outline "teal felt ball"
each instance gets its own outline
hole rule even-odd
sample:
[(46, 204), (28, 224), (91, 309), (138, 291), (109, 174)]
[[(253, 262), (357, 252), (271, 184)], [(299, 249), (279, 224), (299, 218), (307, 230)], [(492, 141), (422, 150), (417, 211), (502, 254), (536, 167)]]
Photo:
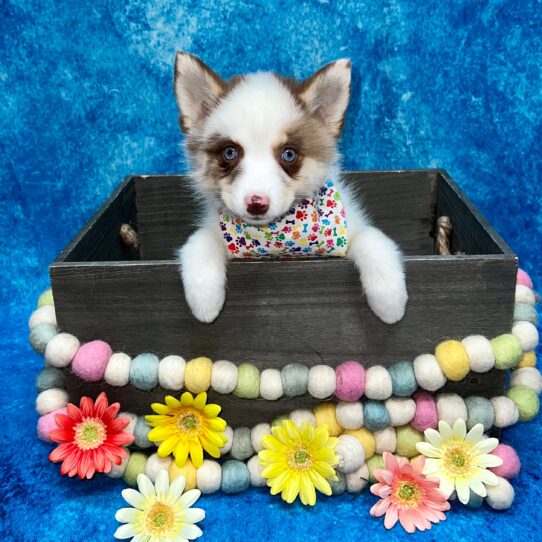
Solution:
[(130, 366), (130, 382), (137, 388), (141, 390), (148, 391), (156, 387), (158, 383), (158, 379), (159, 359), (156, 355), (148, 353), (143, 353), (134, 358)]
[(29, 341), (32, 347), (37, 353), (44, 354), (46, 347), (48, 343), (52, 338), (58, 334), (58, 330), (56, 326), (51, 324), (43, 323), (45, 324), (40, 324), (32, 328), (29, 335)]
[(363, 411), (364, 419), (364, 426), (371, 431), (375, 431), (383, 429), (389, 425), (390, 419), (389, 414), (383, 401), (368, 400), (364, 405)]
[(411, 397), (418, 387), (412, 363), (408, 361), (401, 361), (388, 368), (392, 383), (393, 395), (403, 397)]
[(63, 373), (60, 369), (53, 367), (46, 367), (37, 376), (35, 385), (37, 389), (41, 392), (48, 389), (55, 388), (65, 388), (65, 378)]
[(248, 489), (250, 485), (250, 474), (247, 466), (244, 462), (235, 460), (228, 460), (223, 463), (222, 468), (221, 490), (227, 494), (233, 494), (242, 492)]

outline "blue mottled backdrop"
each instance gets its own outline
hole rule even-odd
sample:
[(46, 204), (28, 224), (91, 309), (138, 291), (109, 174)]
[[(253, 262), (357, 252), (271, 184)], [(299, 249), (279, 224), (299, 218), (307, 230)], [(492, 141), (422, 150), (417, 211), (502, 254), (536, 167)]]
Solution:
[[(8, 541), (50, 541), (111, 540), (123, 482), (99, 478), (89, 483), (60, 478), (46, 458), (49, 448), (35, 439), (34, 379), (42, 360), (26, 344), (26, 321), (39, 292), (48, 285), (47, 264), (126, 174), (180, 172), (185, 168), (180, 152), (176, 108), (172, 94), (172, 64), (176, 48), (199, 54), (224, 76), (249, 70), (273, 69), (302, 78), (337, 56), (353, 59), (354, 90), (342, 143), (346, 168), (373, 169), (445, 167), (513, 247), (539, 286), (542, 282), (542, 228), (540, 178), (542, 171), (542, 6), (539, 0), (441, 1), (390, 0), (344, 1), (123, 1), (4, 1), (0, 2), (0, 264), (2, 407), (0, 463), (0, 539)], [(318, 504), (313, 511), (286, 505), (255, 489), (237, 498), (215, 495), (202, 501), (208, 516), (203, 524), (206, 540), (345, 540), (405, 538), (397, 529), (390, 536), (378, 521), (368, 518), (371, 495), (338, 497)], [(446, 523), (415, 539), (486, 540), (541, 539), (539, 453), (542, 432), (539, 419), (505, 432), (505, 439), (517, 447), (526, 465), (517, 483), (517, 504), (505, 515), (484, 508), (473, 512), (456, 507)]]

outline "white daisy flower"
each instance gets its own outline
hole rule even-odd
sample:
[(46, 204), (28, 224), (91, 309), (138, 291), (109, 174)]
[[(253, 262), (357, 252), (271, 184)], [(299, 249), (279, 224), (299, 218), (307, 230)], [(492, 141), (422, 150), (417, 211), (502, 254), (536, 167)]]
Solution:
[(459, 500), (464, 504), (468, 503), (471, 490), (482, 498), (487, 495), (486, 486), (496, 486), (499, 478), (487, 468), (502, 465), (502, 459), (490, 453), (495, 449), (499, 442), (496, 438), (487, 438), (483, 436), (483, 424), (477, 424), (467, 434), (465, 421), (459, 418), (452, 427), (444, 421), (440, 421), (438, 426), (439, 430), (427, 429), (424, 434), (427, 442), (421, 442), (416, 445), (419, 452), (428, 458), (425, 463), (423, 474), (433, 476), (440, 480), (440, 490), (449, 498), (455, 489)]
[(157, 475), (155, 484), (144, 474), (139, 474), (137, 480), (139, 491), (131, 488), (122, 490), (122, 496), (131, 507), (119, 509), (115, 516), (118, 522), (125, 523), (117, 529), (113, 536), (118, 539), (130, 539), (134, 542), (182, 542), (195, 539), (203, 535), (201, 530), (196, 524), (205, 518), (205, 510), (191, 507), (201, 495), (200, 491), (196, 489), (190, 490), (183, 494), (186, 483), (184, 476), (178, 476), (170, 485), (167, 471), (161, 469)]

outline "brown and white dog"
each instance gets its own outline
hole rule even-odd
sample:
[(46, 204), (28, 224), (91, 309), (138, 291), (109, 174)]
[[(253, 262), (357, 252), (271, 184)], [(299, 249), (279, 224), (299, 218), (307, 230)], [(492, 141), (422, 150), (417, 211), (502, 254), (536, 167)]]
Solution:
[(219, 211), (225, 209), (248, 224), (265, 225), (284, 215), (299, 199), (312, 197), (327, 179), (332, 179), (340, 193), (348, 221), (348, 257), (357, 266), (369, 305), (378, 318), (391, 325), (404, 316), (407, 294), (401, 252), (394, 242), (374, 227), (340, 176), (337, 145), (350, 95), (351, 62), (344, 58), (327, 65), (300, 83), (269, 72), (252, 73), (225, 81), (198, 58), (180, 51), (176, 56), (174, 88), (180, 112), (180, 126), (186, 134), (185, 146), (191, 166), (190, 174), (195, 190), (205, 203), (205, 211), (199, 228), (179, 250), (178, 255), (186, 299), (195, 317), (202, 322), (212, 322), (219, 315), (226, 298), (226, 268), (229, 257), (219, 224)]

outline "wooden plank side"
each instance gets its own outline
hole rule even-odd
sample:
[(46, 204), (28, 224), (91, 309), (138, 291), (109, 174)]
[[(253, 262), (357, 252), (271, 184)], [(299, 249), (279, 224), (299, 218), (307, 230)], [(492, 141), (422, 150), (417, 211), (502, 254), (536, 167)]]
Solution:
[(282, 366), (295, 361), (311, 365), (322, 363), (337, 364), (346, 359), (360, 359), (369, 364), (388, 363), (432, 351), (438, 340), (475, 333), (492, 337), (510, 331), (514, 304), (515, 260), (505, 257), (410, 257), (406, 259), (407, 280), (410, 298), (405, 318), (397, 325), (387, 326), (375, 317), (363, 299), (357, 271), (349, 261), (341, 259), (277, 262), (232, 262), (228, 271), (228, 294), (225, 308), (217, 320), (209, 325), (200, 323), (193, 318), (186, 304), (175, 264), (171, 262), (138, 262), (119, 264), (67, 264), (52, 266), (51, 273), (59, 326), (84, 341), (100, 338), (110, 342), (114, 349), (134, 354), (148, 351), (163, 355), (176, 352), (187, 358), (204, 355), (217, 359), (254, 362), (259, 366)]
[[(355, 172), (344, 174), (356, 194), (360, 197), (376, 225), (398, 242), (406, 254), (431, 254), (433, 250), (433, 241), (431, 237), (435, 211), (436, 171), (367, 172)], [(180, 176), (148, 176), (135, 178), (137, 207), (142, 259), (150, 260), (161, 259), (171, 259), (175, 249), (182, 244), (193, 229), (198, 217), (199, 208), (187, 177)]]

